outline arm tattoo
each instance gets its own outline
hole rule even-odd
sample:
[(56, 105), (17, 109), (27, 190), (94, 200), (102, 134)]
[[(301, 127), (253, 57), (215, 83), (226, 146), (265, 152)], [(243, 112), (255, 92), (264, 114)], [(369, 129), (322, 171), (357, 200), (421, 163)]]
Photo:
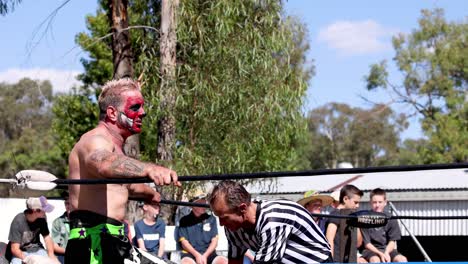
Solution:
[(109, 171), (112, 173), (111, 177), (117, 177), (115, 178), (126, 177), (138, 177), (143, 176), (142, 174), (144, 170), (144, 164), (134, 160), (122, 155), (117, 155), (104, 150), (99, 150), (90, 155), (90, 160), (95, 163), (97, 167), (102, 167), (106, 163), (110, 163), (109, 167)]
[(115, 176), (122, 177), (134, 177), (143, 176), (142, 173), (144, 169), (144, 166), (137, 163), (127, 157), (119, 157), (113, 161), (110, 167), (111, 170)]
[(99, 151), (96, 151), (90, 155), (90, 160), (97, 163), (109, 161), (112, 161), (111, 156), (108, 151), (101, 150), (97, 150)]

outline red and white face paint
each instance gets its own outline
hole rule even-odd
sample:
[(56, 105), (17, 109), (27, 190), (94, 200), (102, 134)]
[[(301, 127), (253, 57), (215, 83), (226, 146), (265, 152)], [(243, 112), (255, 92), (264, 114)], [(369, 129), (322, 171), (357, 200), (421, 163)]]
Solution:
[(146, 115), (146, 114), (143, 108), (144, 104), (144, 100), (141, 93), (137, 92), (130, 95), (126, 96), (126, 100), (124, 104), (123, 111), (119, 113), (119, 123), (126, 128), (133, 134), (140, 133), (142, 126), (142, 120)]

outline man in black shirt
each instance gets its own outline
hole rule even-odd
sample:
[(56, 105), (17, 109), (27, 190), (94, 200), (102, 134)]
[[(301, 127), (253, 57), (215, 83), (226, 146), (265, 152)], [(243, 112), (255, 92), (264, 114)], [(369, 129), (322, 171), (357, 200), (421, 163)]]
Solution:
[[(47, 256), (53, 260), (51, 261), (59, 262), (54, 254), (54, 244), (52, 238), (50, 237), (45, 214), (51, 212), (54, 208), (52, 205), (48, 204), (47, 199), (42, 196), (37, 198), (30, 198), (26, 200), (27, 209), (23, 212), (16, 215), (11, 224), (9, 235), (9, 243), (7, 252), (11, 258), (11, 264), (21, 264), (27, 256), (34, 255)], [(46, 246), (47, 252), (40, 241), (39, 234), (43, 236)]]

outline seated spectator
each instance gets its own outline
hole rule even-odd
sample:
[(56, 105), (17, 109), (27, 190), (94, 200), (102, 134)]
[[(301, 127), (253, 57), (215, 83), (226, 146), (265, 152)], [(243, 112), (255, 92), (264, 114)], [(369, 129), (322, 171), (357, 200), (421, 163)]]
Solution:
[[(22, 264), (26, 257), (36, 255), (49, 257), (51, 263), (59, 263), (54, 253), (54, 243), (51, 237), (50, 237), (45, 214), (51, 212), (54, 208), (52, 205), (48, 204), (47, 199), (42, 196), (37, 198), (31, 198), (27, 199), (26, 204), (27, 209), (15, 216), (11, 223), (9, 234), (9, 243), (7, 252), (12, 264)], [(40, 235), (42, 235), (45, 243), (47, 252), (40, 241)]]
[(0, 242), (0, 264), (9, 264), (9, 261), (5, 258), (5, 254), (7, 246), (7, 244), (3, 242)]
[(142, 207), (144, 214), (143, 219), (139, 220), (134, 224), (135, 234), (134, 241), (134, 245), (139, 248), (161, 258), (164, 258), (165, 240), (165, 231), (166, 225), (163, 219), (159, 217), (160, 209), (160, 205), (152, 203), (145, 202)]
[[(388, 221), (387, 225), (383, 227), (362, 229), (364, 248), (362, 255), (368, 262), (407, 262), (407, 258), (398, 252), (396, 248), (396, 241), (401, 240), (401, 232), (397, 220), (393, 219)], [(383, 189), (377, 188), (370, 192), (370, 201), (371, 209), (376, 212), (383, 212), (387, 203), (386, 193)]]
[[(193, 207), (190, 213), (180, 219), (180, 223), (178, 231), (179, 233), (179, 241), (183, 250), (182, 252), (181, 261), (182, 264), (223, 264), (227, 263), (227, 258), (217, 255), (215, 251), (218, 243), (218, 234), (216, 218), (212, 215), (206, 213), (206, 208), (200, 207)], [(190, 202), (201, 203), (207, 203), (204, 194), (191, 199)]]
[(70, 223), (69, 218), (70, 208), (68, 192), (63, 194), (65, 208), (65, 212), (59, 217), (54, 220), (52, 225), (51, 234), (52, 238), (54, 242), (54, 251), (57, 257), (61, 264), (65, 263), (64, 262), (65, 249), (67, 244), (70, 231)]
[[(322, 214), (322, 208), (332, 204), (333, 198), (329, 195), (324, 194), (320, 194), (313, 190), (312, 190), (305, 193), (303, 198), (297, 201), (297, 202), (309, 211), (309, 212), (313, 214)], [(324, 234), (325, 234), (326, 224), (327, 220), (321, 217), (317, 217), (313, 216), (314, 220)]]
[(330, 195), (333, 199), (333, 201), (331, 205), (330, 206), (336, 209), (339, 205), (340, 204), (339, 200), (340, 196), (340, 190), (335, 190), (337, 191), (333, 191)]
[[(333, 218), (329, 218), (326, 231), (326, 235), (331, 247), (334, 262), (346, 263), (349, 262), (358, 262), (357, 252), (362, 243), (362, 238), (360, 230), (357, 228), (347, 225), (346, 219)], [(336, 210), (332, 211), (329, 215), (348, 215), (353, 212), (358, 208), (363, 192), (354, 185), (345, 185), (340, 191), (340, 197), (339, 199), (340, 203)]]

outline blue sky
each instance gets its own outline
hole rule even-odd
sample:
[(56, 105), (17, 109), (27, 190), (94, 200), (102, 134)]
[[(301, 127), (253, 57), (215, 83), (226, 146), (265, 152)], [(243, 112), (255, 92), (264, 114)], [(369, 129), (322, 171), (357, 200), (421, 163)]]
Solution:
[[(286, 13), (297, 16), (307, 25), (309, 32), (308, 37), (311, 49), (308, 55), (309, 60), (313, 60), (316, 67), (316, 75), (309, 84), (306, 103), (304, 107), (305, 112), (330, 102), (339, 102), (365, 108), (370, 106), (361, 96), (376, 102), (387, 102), (391, 99), (383, 92), (366, 92), (363, 76), (367, 74), (370, 64), (378, 62), (383, 59), (391, 60), (394, 54), (391, 44), (391, 37), (399, 32), (409, 33), (416, 28), (421, 9), (444, 8), (447, 20), (460, 21), (466, 19), (468, 8), (465, 0), (374, 1), (366, 0), (345, 1), (329, 0), (325, 1), (289, 0), (285, 4)], [(0, 28), (3, 36), (9, 36), (0, 43), (2, 58), (0, 62), (0, 81), (13, 82), (24, 76), (51, 80), (57, 90), (63, 90), (75, 83), (74, 76), (83, 70), (79, 58), (86, 56), (74, 43), (76, 32), (85, 31), (85, 15), (94, 14), (97, 7), (97, 1), (71, 0), (57, 12), (49, 24), (42, 24), (51, 13), (65, 1), (61, 0), (24, 0), (13, 12), (0, 18)], [(417, 118), (413, 118), (409, 129), (403, 134), (404, 138), (416, 138), (421, 136)], [(398, 83), (399, 77), (398, 72), (392, 71), (393, 80)], [(396, 108), (406, 112), (410, 110), (395, 106)]]

